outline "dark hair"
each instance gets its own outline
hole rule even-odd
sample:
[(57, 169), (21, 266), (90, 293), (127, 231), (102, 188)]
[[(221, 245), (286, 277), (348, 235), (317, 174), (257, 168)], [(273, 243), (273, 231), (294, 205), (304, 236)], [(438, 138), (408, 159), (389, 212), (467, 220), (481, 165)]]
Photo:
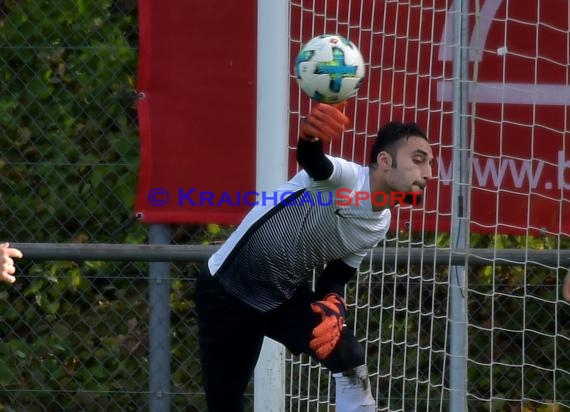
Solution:
[(423, 138), (427, 141), (428, 139), (424, 131), (415, 123), (390, 122), (380, 129), (371, 151), (370, 158), (370, 163), (375, 165), (378, 154), (384, 151), (390, 154), (393, 160), (392, 167), (396, 167), (396, 153), (399, 146), (403, 140), (408, 138), (411, 136), (415, 136)]

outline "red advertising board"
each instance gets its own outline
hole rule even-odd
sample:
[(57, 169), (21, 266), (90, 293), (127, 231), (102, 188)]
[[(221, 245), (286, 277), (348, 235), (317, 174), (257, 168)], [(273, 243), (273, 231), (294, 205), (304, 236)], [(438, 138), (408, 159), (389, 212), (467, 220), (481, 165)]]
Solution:
[[(567, 109), (570, 99), (568, 48), (569, 32), (568, 1), (540, 2), (508, 2), (500, 0), (488, 0), (481, 6), (479, 19), (470, 22), (470, 76), (475, 80), (469, 91), (469, 114), (473, 116), (474, 121), (470, 128), (473, 150), (471, 154), (471, 229), (478, 232), (494, 232), (496, 226), (499, 233), (539, 233), (543, 231), (570, 234), (570, 172), (570, 149), (568, 131), (570, 113)], [(443, 138), (440, 146), (438, 195), (442, 199), (450, 199), (451, 150), (445, 145), (451, 141)], [(435, 99), (445, 109), (450, 107), (451, 85), (445, 79), (432, 79), (431, 90), (438, 90)], [(450, 51), (440, 46), (437, 63), (450, 72)], [(448, 43), (453, 43), (450, 24), (441, 33), (447, 33)], [(431, 196), (432, 202), (427, 209), (436, 210), (435, 196)], [(447, 219), (439, 222), (442, 229), (448, 226)]]
[[(141, 121), (141, 174), (135, 208), (145, 222), (201, 222), (238, 223), (250, 206), (233, 198), (222, 199), (223, 193), (246, 193), (255, 189), (255, 45), (256, 27), (255, 2), (233, 4), (219, 2), (186, 2), (170, 0), (158, 7), (148, 0), (141, 0), (141, 44), (139, 88), (146, 96), (138, 102)], [(469, 71), (471, 78), (468, 96), (472, 200), (470, 214), (471, 230), (482, 233), (570, 233), (570, 143), (568, 135), (570, 120), (569, 53), (569, 4), (567, 0), (516, 2), (489, 0), (480, 3), (479, 18), (469, 20)], [(400, 2), (364, 0), (357, 2), (331, 0), (311, 2), (311, 7), (291, 6), (291, 59), (302, 43), (317, 34), (332, 32), (343, 34), (358, 44), (367, 60), (367, 77), (357, 99), (351, 99), (347, 112), (353, 119), (354, 131), (345, 135), (342, 146), (332, 146), (331, 152), (364, 163), (378, 126), (391, 120), (416, 121), (428, 131), (436, 157), (434, 172), (439, 178), (429, 183), (424, 210), (402, 211), (395, 224), (410, 224), (416, 229), (448, 231), (451, 223), (453, 85), (452, 48), (460, 40), (453, 38), (452, 14), (445, 0)], [(309, 106), (308, 99), (298, 98), (299, 90), (291, 81), (291, 113), (305, 113)], [(149, 202), (154, 188), (165, 188), (172, 200), (161, 206)], [(214, 192), (214, 201), (197, 204), (196, 192)], [(297, 120), (291, 116), (291, 144), (297, 139)], [(192, 13), (192, 26), (182, 16)], [(179, 190), (195, 188), (194, 194)], [(290, 173), (297, 168), (292, 160)]]
[(147, 223), (178, 223), (215, 222), (229, 224), (237, 224), (250, 207), (246, 204), (226, 203), (222, 206), (210, 205), (210, 198), (219, 199), (222, 192), (246, 192), (255, 187), (256, 71), (256, 0), (229, 2), (219, 0), (197, 1), (165, 0), (161, 1), (139, 0), (139, 69), (137, 83), (140, 98), (137, 105), (140, 129), (141, 151), (135, 211), (140, 220)]
[[(473, 8), (469, 25), (469, 75), (473, 80), (469, 89), (468, 116), (471, 174), (471, 230), (480, 233), (570, 233), (570, 141), (568, 132), (570, 123), (569, 19), (569, 4), (566, 0), (511, 2), (500, 0), (486, 0), (480, 4), (477, 20)], [(342, 147), (331, 146), (332, 154), (347, 155), (359, 162), (367, 162), (367, 151), (379, 126), (391, 120), (415, 121), (427, 130), (436, 156), (433, 174), (439, 177), (429, 184), (423, 210), (402, 210), (393, 224), (428, 231), (448, 231), (451, 223), (453, 138), (452, 125), (453, 46), (460, 43), (453, 36), (453, 13), (448, 1), (385, 2), (369, 0), (358, 4), (332, 0), (325, 3), (315, 2), (315, 10), (293, 9), (291, 34), (303, 42), (312, 36), (299, 31), (299, 27), (313, 27), (316, 33), (338, 31), (357, 43), (368, 60), (367, 83), (359, 94), (363, 99), (351, 100), (348, 110), (353, 119), (355, 132), (344, 140)], [(294, 112), (307, 110), (302, 100), (299, 107), (291, 107)], [(296, 123), (292, 123), (292, 141), (297, 137)], [(325, 17), (331, 15), (339, 16), (338, 21)], [(292, 95), (299, 93), (293, 84)]]

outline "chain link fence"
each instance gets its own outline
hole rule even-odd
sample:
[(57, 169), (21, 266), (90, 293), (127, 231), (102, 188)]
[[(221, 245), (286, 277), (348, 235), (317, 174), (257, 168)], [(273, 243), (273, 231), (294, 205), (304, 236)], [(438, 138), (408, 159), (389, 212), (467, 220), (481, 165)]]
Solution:
[(9, 232), (2, 235), (24, 241), (47, 242), (88, 242), (141, 240), (144, 230), (134, 228), (124, 229), (131, 219), (138, 155), (138, 140), (134, 97), (137, 48), (136, 1), (58, 1), (3, 1), (0, 34), (1, 99), (2, 191), (3, 219)]
[[(86, 1), (67, 0), (39, 1), (0, 1), (0, 144), (2, 148), (0, 166), (2, 218), (0, 225), (0, 238), (7, 241), (38, 243), (147, 243), (149, 230), (133, 218), (139, 147), (135, 100), (138, 31), (136, 0)], [(58, 261), (24, 259), (18, 267), (18, 279), (15, 285), (1, 286), (0, 410), (30, 411), (49, 410), (148, 410), (149, 268), (146, 262), (110, 262)], [(197, 264), (179, 263), (171, 268), (172, 390), (179, 395), (171, 398), (174, 409), (205, 410), (201, 394), (191, 279)], [(173, 243), (201, 243), (223, 238), (225, 229), (215, 225), (181, 225), (172, 228)]]
[[(137, 9), (135, 0), (62, 0), (40, 1), (0, 1), (0, 142), (2, 149), (0, 167), (2, 216), (0, 239), (28, 243), (139, 244), (148, 243), (148, 229), (132, 217), (139, 153), (135, 98), (137, 43)], [(17, 284), (0, 286), (0, 410), (12, 411), (75, 410), (149, 410), (149, 268), (142, 255), (140, 261), (107, 261), (24, 259), (19, 267)], [(490, 264), (469, 267), (470, 349), (469, 391), (475, 410), (520, 410), (521, 398), (541, 399), (533, 407), (546, 406), (557, 397), (556, 410), (570, 409), (570, 323), (569, 306), (557, 296), (562, 271), (552, 267)], [(389, 408), (394, 399), (415, 399), (417, 409), (439, 409), (445, 399), (445, 349), (447, 285), (447, 268), (433, 265), (428, 268), (388, 268), (362, 273), (348, 302), (360, 336), (367, 336), (370, 361), (379, 369), (371, 374), (379, 404)], [(168, 399), (173, 410), (204, 411), (205, 406), (201, 383), (194, 302), (194, 276), (203, 261), (172, 263), (169, 277), (171, 392)], [(331, 409), (303, 392), (311, 388), (311, 374), (295, 375), (312, 363), (306, 358), (289, 357), (292, 385), (287, 389), (290, 410), (317, 410), (315, 405)], [(226, 238), (231, 228), (214, 225), (171, 225), (172, 244), (215, 244)], [(560, 249), (564, 244), (548, 245), (546, 239), (540, 247)], [(418, 341), (411, 353), (405, 342)], [(359, 304), (359, 294), (366, 294), (365, 304)], [(410, 372), (417, 383), (410, 388)], [(251, 387), (247, 399), (251, 407)], [(496, 394), (500, 400), (488, 401)]]

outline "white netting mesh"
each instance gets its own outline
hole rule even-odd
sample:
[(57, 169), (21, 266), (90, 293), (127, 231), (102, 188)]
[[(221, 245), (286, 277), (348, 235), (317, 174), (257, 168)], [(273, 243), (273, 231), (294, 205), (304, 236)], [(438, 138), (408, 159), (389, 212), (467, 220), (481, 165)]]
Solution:
[[(366, 346), (373, 390), (380, 410), (448, 410), (450, 381), (449, 364), (449, 285), (450, 261), (438, 258), (437, 248), (449, 248), (452, 205), (454, 130), (454, 81), (460, 81), (468, 95), (466, 117), (470, 166), (470, 248), (484, 250), (515, 249), (514, 259), (490, 259), (466, 266), (467, 352), (466, 402), (468, 410), (570, 410), (570, 305), (559, 296), (570, 239), (570, 146), (568, 142), (570, 90), (570, 14), (568, 1), (470, 1), (468, 17), (468, 44), (461, 46), (461, 40), (453, 35), (453, 1), (298, 0), (290, 2), (290, 52), (292, 60), (303, 43), (318, 34), (338, 32), (358, 44), (367, 63), (367, 81), (346, 109), (353, 122), (341, 141), (333, 143), (328, 152), (363, 164), (368, 162), (368, 152), (379, 127), (390, 120), (415, 121), (428, 132), (436, 157), (434, 172), (439, 178), (429, 184), (424, 211), (401, 210), (393, 215), (394, 226), (380, 250), (374, 252), (346, 291), (354, 331)], [(334, 410), (334, 382), (328, 373), (303, 356), (288, 358), (288, 406), (290, 410)], [(294, 151), (300, 117), (308, 111), (311, 104), (291, 79), (291, 174), (296, 170)], [(453, 64), (455, 50), (463, 46), (468, 63), (467, 78), (457, 79)], [(553, 249), (558, 260), (528, 259), (527, 250)], [(423, 259), (406, 259), (412, 249), (422, 251)]]

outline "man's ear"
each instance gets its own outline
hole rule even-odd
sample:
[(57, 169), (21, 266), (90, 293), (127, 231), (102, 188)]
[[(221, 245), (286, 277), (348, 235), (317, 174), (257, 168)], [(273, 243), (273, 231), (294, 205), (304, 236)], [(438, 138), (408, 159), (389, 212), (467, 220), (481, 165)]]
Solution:
[(392, 162), (393, 160), (390, 154), (385, 151), (383, 151), (378, 154), (377, 159), (377, 163), (381, 168), (386, 169), (390, 169), (392, 166)]

